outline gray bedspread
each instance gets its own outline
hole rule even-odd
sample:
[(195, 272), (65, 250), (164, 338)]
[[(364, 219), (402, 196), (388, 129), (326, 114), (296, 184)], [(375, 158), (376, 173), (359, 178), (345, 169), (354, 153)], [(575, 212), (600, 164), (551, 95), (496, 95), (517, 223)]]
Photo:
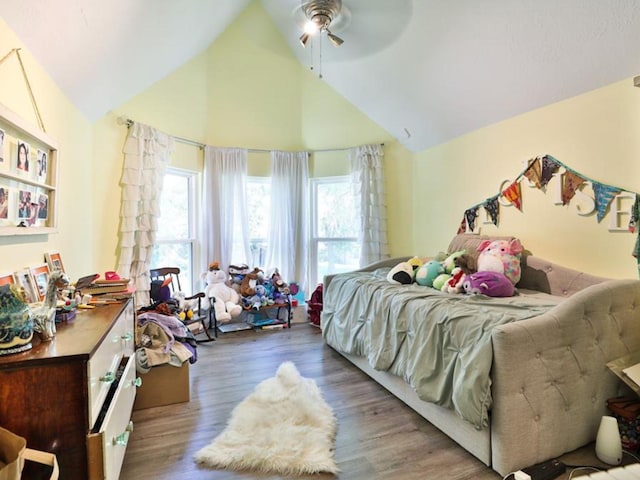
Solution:
[(339, 351), (365, 357), (375, 369), (389, 372), (402, 377), (414, 388), (421, 399), (452, 409), (479, 429), (489, 426), (488, 413), (491, 407), (491, 381), (492, 353), (491, 332), (494, 326), (538, 316), (559, 303), (564, 299), (533, 291), (521, 291), (516, 297), (492, 298), (480, 295), (446, 294), (431, 288), (418, 285), (398, 285), (390, 283), (385, 279), (388, 269), (384, 268), (371, 272), (355, 272), (336, 275), (324, 293), (322, 320), (323, 337), (328, 344)]

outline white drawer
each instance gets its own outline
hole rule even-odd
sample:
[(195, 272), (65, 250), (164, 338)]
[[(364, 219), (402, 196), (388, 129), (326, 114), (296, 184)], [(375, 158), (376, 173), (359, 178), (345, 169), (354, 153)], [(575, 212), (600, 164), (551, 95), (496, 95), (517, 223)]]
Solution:
[(136, 378), (135, 357), (130, 355), (127, 359), (126, 366), (115, 393), (111, 401), (99, 431), (89, 435), (87, 439), (87, 448), (89, 460), (89, 480), (118, 480), (130, 433), (134, 427), (130, 420), (136, 393)]
[(133, 324), (133, 305), (130, 301), (113, 326), (88, 363), (89, 401), (89, 424), (94, 425), (114, 377), (121, 358), (125, 356), (133, 356), (134, 343)]

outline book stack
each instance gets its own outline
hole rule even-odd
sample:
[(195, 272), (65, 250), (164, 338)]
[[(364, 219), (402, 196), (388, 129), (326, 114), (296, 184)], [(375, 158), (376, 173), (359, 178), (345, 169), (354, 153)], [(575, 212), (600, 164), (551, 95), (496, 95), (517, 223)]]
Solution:
[(96, 280), (88, 286), (81, 289), (82, 294), (98, 295), (103, 294), (112, 294), (129, 293), (129, 278), (122, 278), (124, 279), (110, 280)]

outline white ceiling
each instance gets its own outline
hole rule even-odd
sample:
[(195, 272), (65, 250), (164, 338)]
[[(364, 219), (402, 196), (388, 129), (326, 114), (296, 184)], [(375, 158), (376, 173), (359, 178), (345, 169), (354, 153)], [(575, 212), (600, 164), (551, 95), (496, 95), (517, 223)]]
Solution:
[[(323, 42), (322, 74), (325, 81), (412, 151), (419, 151), (465, 133), (536, 108), (640, 74), (640, 0), (342, 0), (349, 13), (333, 31), (346, 41), (338, 50)], [(92, 121), (131, 98), (206, 49), (252, 0), (0, 0), (0, 14), (71, 100)], [(310, 66), (310, 49), (302, 49), (298, 41), (299, 0), (260, 0), (300, 61)]]

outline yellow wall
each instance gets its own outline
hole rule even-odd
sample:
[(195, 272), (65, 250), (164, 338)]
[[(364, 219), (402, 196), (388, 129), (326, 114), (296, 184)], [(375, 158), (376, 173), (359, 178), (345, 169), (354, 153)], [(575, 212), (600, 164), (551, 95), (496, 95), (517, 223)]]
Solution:
[[(632, 78), (600, 89), (539, 109), (468, 134), (445, 144), (416, 154), (415, 161), (413, 200), (415, 216), (414, 254), (431, 255), (446, 248), (450, 239), (457, 230), (464, 210), (498, 193), (502, 179), (514, 179), (524, 168), (523, 161), (541, 154), (550, 154), (577, 172), (591, 179), (635, 192), (640, 190), (640, 89), (634, 88)], [(523, 213), (512, 207), (502, 208), (499, 228), (489, 225), (481, 225), (482, 234), (506, 234), (519, 236), (525, 247), (535, 254), (594, 274), (622, 278), (637, 278), (635, 259), (630, 256), (636, 238), (628, 232), (612, 232), (608, 230), (609, 214), (598, 225), (595, 214), (580, 217), (576, 212), (577, 199), (567, 206), (555, 205), (555, 189), (559, 180), (555, 179), (546, 193), (523, 186)], [(629, 220), (625, 215), (623, 224)]]
[[(223, 34), (206, 50), (167, 77), (111, 112), (94, 125), (94, 149), (96, 176), (102, 180), (95, 186), (97, 198), (107, 198), (120, 194), (118, 183), (123, 161), (121, 150), (127, 129), (117, 123), (118, 117), (123, 116), (151, 125), (171, 134), (211, 145), (268, 150), (298, 150), (346, 147), (373, 142), (385, 142), (385, 167), (387, 171), (388, 206), (391, 230), (390, 240), (393, 253), (402, 254), (411, 248), (410, 189), (411, 154), (392, 140), (389, 135), (324, 83), (309, 73), (297, 60), (259, 2), (253, 2)], [(96, 243), (105, 269), (114, 267), (117, 255), (118, 208), (112, 205), (100, 206), (100, 223), (96, 225)], [(315, 176), (343, 175), (348, 173), (348, 159), (345, 151), (312, 155), (311, 174)], [(197, 148), (178, 143), (172, 162), (175, 166), (196, 171), (202, 170), (202, 153)], [(270, 160), (268, 152), (249, 152), (249, 175), (269, 176)]]
[[(58, 233), (46, 235), (12, 236), (0, 236), (0, 274), (9, 273), (23, 268), (43, 264), (45, 252), (59, 252), (68, 273), (74, 278), (96, 271), (97, 264), (94, 246), (96, 218), (92, 209), (96, 201), (92, 189), (94, 181), (94, 165), (91, 159), (91, 125), (67, 99), (18, 38), (0, 17), (0, 57), (14, 48), (23, 48), (20, 52), (47, 134), (60, 144), (58, 199)], [(30, 123), (37, 126), (37, 121), (16, 55), (12, 55), (0, 67), (0, 102)]]
[[(639, 191), (640, 115), (640, 89), (633, 88), (631, 79), (495, 124), (425, 151), (413, 155), (297, 61), (259, 3), (254, 1), (214, 44), (179, 69), (114, 110), (92, 126), (67, 99), (0, 18), (0, 45), (23, 48), (22, 54), (48, 133), (61, 144), (59, 212), (59, 234), (0, 238), (1, 269), (7, 272), (40, 263), (45, 252), (59, 251), (72, 277), (112, 269), (116, 263), (122, 151), (126, 128), (116, 122), (119, 116), (129, 117), (181, 137), (212, 145), (286, 150), (339, 148), (372, 142), (384, 142), (390, 248), (393, 255), (407, 254), (430, 255), (445, 248), (457, 229), (465, 209), (498, 192), (501, 181), (521, 173), (525, 159), (548, 152), (577, 171), (600, 182), (616, 185), (634, 192)], [(516, 234), (533, 253), (597, 274), (621, 277), (636, 277), (635, 263), (630, 254), (635, 239), (631, 234), (608, 231), (608, 216), (598, 225), (594, 216), (577, 216), (574, 202), (566, 207), (555, 205), (553, 195), (524, 187), (524, 212), (503, 207), (500, 226), (481, 225), (482, 233)], [(0, 65), (0, 102), (35, 124), (35, 116), (15, 57)], [(346, 152), (329, 152), (312, 155), (311, 172), (313, 176), (345, 175), (348, 171)], [(202, 170), (202, 152), (196, 147), (178, 143), (173, 165), (196, 171)], [(269, 155), (255, 152), (249, 154), (250, 175), (269, 175)]]

